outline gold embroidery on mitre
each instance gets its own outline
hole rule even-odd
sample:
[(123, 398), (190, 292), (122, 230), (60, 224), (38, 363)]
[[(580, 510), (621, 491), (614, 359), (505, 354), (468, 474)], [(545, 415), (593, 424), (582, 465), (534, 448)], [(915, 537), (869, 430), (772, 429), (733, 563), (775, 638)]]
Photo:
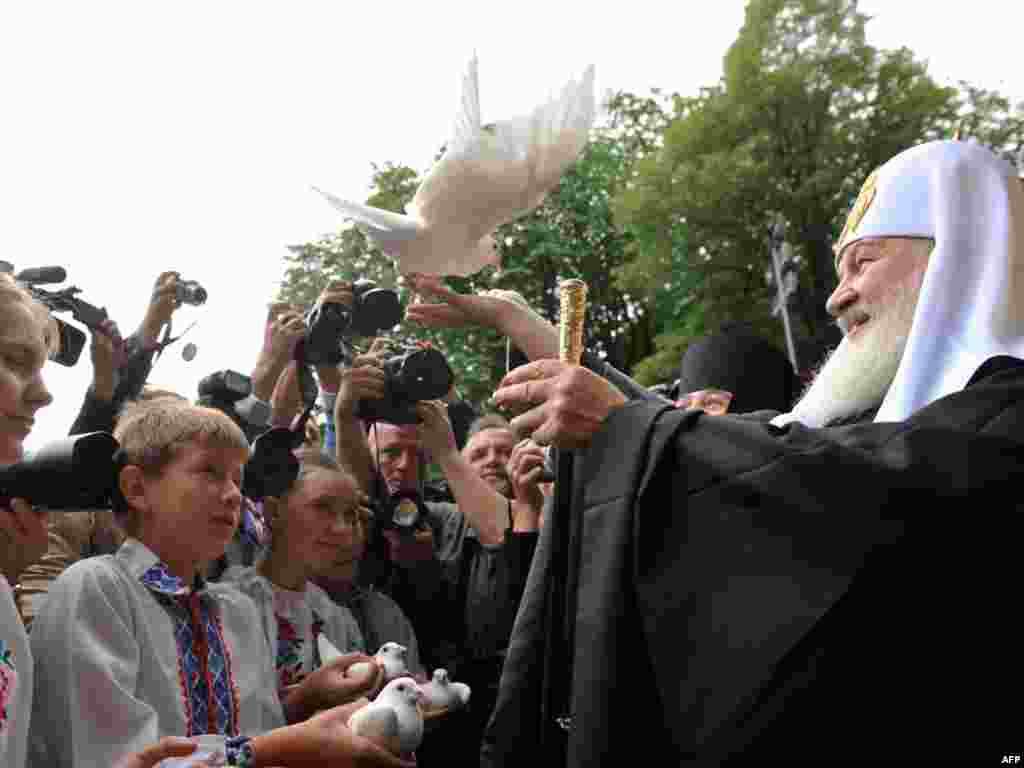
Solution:
[(867, 177), (855, 202), (849, 213), (842, 233), (834, 249), (836, 267), (838, 271), (838, 262), (839, 256), (848, 240), (854, 236), (858, 227), (873, 201), (875, 197), (878, 168)]

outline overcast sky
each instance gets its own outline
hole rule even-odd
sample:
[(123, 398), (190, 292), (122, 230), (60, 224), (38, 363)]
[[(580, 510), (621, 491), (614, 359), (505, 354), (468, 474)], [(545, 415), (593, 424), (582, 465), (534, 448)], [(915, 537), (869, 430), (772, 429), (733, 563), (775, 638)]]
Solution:
[[(742, 24), (743, 2), (692, 3), (639, 0), (606, 5), (575, 0), (484, 3), (231, 2), (224, 0), (0, 3), (0, 258), (23, 267), (62, 264), (84, 298), (107, 308), (126, 334), (137, 326), (157, 273), (172, 268), (206, 286), (211, 297), (203, 308), (184, 308), (175, 315), (176, 331), (198, 319), (189, 337), (200, 351), (190, 364), (180, 358), (180, 342), (159, 361), (150, 380), (193, 396), (198, 378), (220, 368), (249, 371), (260, 345), (265, 308), (281, 276), (284, 245), (311, 239), (341, 224), (331, 208), (308, 189), (311, 183), (356, 199), (366, 198), (372, 162), (395, 161), (425, 170), (451, 127), (465, 64), (475, 50), (479, 55), (482, 117), (485, 122), (526, 112), (569, 78), (596, 64), (599, 94), (609, 88), (644, 92), (653, 86), (690, 95), (721, 76), (721, 58)], [(868, 40), (879, 47), (909, 46), (941, 83), (964, 79), (1024, 101), (1024, 3), (977, 0), (948, 14), (935, 2), (877, 0), (860, 4), (872, 16)], [(56, 403), (40, 412), (29, 446), (65, 435), (92, 375), (87, 348), (75, 369), (48, 364), (47, 379)]]

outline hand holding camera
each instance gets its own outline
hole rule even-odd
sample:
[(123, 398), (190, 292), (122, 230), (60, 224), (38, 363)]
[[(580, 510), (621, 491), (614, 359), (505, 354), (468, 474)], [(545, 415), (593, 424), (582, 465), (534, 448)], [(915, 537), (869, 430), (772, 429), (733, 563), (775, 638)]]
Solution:
[(527, 437), (518, 443), (513, 450), (507, 465), (516, 501), (526, 505), (529, 510), (535, 514), (539, 514), (543, 505), (544, 497), (539, 485), (545, 470), (545, 458), (544, 449)]
[(276, 303), (271, 305), (265, 334), (264, 351), (266, 357), (278, 363), (285, 364), (292, 356), (296, 345), (305, 335), (305, 323), (301, 313), (289, 304)]
[(90, 329), (91, 337), (90, 354), (93, 367), (92, 393), (98, 401), (109, 402), (113, 399), (118, 380), (118, 370), (124, 364), (126, 356), (125, 344), (115, 322), (107, 318), (97, 329)]
[(439, 461), (458, 451), (454, 434), (447, 413), (447, 407), (445, 403), (436, 399), (418, 403), (415, 408), (416, 414), (421, 418), (420, 433), (422, 445), (427, 451), (432, 460)]
[(364, 399), (379, 399), (384, 397), (386, 385), (384, 371), (379, 357), (373, 353), (356, 357), (353, 361), (352, 366), (342, 371), (336, 407), (336, 418), (355, 418), (358, 402)]
[(165, 271), (159, 275), (155, 282), (153, 292), (142, 323), (139, 330), (139, 336), (145, 347), (152, 347), (157, 343), (162, 328), (169, 323), (175, 310), (183, 304), (198, 306), (204, 304), (207, 298), (207, 292), (198, 282), (182, 280), (179, 273), (175, 271)]
[(304, 362), (319, 366), (334, 366), (342, 362), (349, 354), (344, 340), (353, 336), (372, 336), (399, 323), (402, 317), (402, 309), (396, 291), (378, 288), (373, 281), (362, 279), (351, 284), (343, 283), (332, 283), (305, 319), (307, 328), (303, 342)]

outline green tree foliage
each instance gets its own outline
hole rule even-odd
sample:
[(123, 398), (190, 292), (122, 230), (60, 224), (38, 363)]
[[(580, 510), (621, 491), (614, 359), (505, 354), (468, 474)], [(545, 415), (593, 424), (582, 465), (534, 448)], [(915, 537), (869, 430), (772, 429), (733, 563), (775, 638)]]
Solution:
[[(965, 131), (1009, 153), (1020, 150), (1022, 137), (1021, 113), (996, 94), (967, 87), (961, 90), (937, 85), (909, 50), (881, 51), (865, 43), (866, 16), (858, 11), (856, 0), (750, 0), (740, 35), (725, 55), (722, 80), (691, 98), (677, 100), (678, 118), (667, 127), (661, 149), (642, 160), (631, 183), (617, 195), (613, 208), (620, 223), (642, 235), (621, 275), (628, 286), (675, 281), (681, 260), (683, 278), (692, 284), (707, 327), (727, 321), (745, 321), (779, 340), (782, 329), (770, 312), (774, 290), (769, 284), (768, 229), (776, 213), (784, 216), (799, 265), (799, 286), (793, 307), (797, 335), (819, 349), (834, 331), (823, 306), (835, 283), (831, 246), (868, 172), (903, 149), (927, 139), (948, 137), (963, 119)], [(692, 322), (689, 328), (674, 329), (661, 339), (663, 351), (677, 362), (689, 334), (703, 329)], [(646, 377), (665, 374), (667, 359), (647, 362), (637, 370)], [(673, 247), (678, 226), (685, 225), (692, 247), (678, 255)]]

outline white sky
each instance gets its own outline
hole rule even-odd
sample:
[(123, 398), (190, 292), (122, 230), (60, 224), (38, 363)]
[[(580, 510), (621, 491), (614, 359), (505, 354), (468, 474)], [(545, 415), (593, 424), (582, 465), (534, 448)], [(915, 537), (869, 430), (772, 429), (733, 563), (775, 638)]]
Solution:
[[(175, 331), (198, 319), (188, 338), (200, 348), (191, 364), (180, 359), (180, 341), (158, 363), (149, 380), (193, 396), (200, 376), (223, 367), (248, 372), (260, 347), (265, 307), (283, 272), (284, 245), (314, 238), (342, 223), (309, 187), (310, 183), (359, 200), (367, 196), (371, 162), (395, 161), (425, 170), (450, 129), (463, 68), (474, 50), (479, 54), (483, 120), (500, 119), (524, 112), (591, 62), (596, 63), (599, 94), (607, 88), (645, 93), (651, 86), (691, 94), (720, 77), (722, 56), (743, 22), (741, 0), (695, 3), (642, 0), (608, 5), (577, 0), (521, 0), (501, 7), (493, 3), (236, 2), (224, 0), (44, 2), (0, 4), (0, 257), (21, 267), (62, 264), (86, 300), (107, 307), (126, 335), (137, 326), (157, 273), (172, 268), (206, 286), (211, 297), (204, 307), (176, 312)], [(1024, 101), (1024, 3), (977, 0), (948, 14), (935, 2), (876, 0), (860, 4), (870, 16), (869, 41), (880, 47), (909, 46), (941, 83), (964, 79)], [(48, 364), (46, 376), (56, 402), (39, 413), (28, 447), (65, 435), (92, 376), (87, 348), (75, 369)]]

